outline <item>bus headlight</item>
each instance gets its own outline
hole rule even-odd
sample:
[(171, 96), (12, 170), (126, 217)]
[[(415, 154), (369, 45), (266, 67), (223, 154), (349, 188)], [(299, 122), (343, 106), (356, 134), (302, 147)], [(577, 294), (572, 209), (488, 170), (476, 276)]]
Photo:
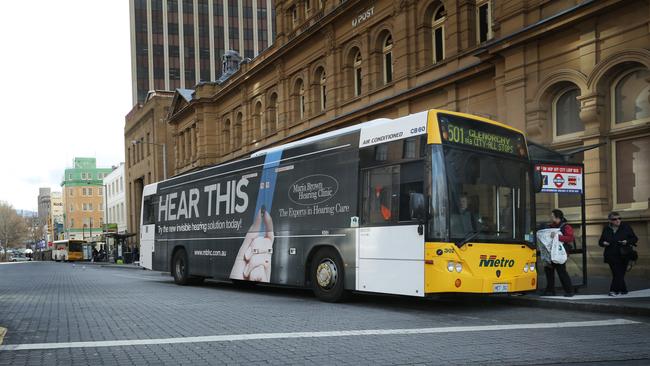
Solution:
[(455, 263), (452, 261), (450, 261), (449, 263), (448, 261), (447, 268), (449, 272), (453, 272), (455, 267)]
[(535, 271), (535, 263), (530, 263), (529, 268), (530, 266), (530, 271), (533, 272)]
[(529, 265), (530, 264), (526, 263), (523, 268), (523, 270), (526, 274), (529, 270)]
[(461, 271), (462, 273), (462, 265), (459, 261), (459, 263), (456, 263), (455, 268), (456, 272), (460, 273)]

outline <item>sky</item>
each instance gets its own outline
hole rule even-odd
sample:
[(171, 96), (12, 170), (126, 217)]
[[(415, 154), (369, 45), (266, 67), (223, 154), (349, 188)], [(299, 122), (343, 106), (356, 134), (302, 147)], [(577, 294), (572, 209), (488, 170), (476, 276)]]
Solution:
[(125, 116), (132, 108), (130, 50), (129, 4), (127, 0), (102, 1), (98, 0), (32, 0), (3, 2), (0, 18), (0, 173), (0, 199), (19, 209), (37, 211), (38, 187), (49, 187), (54, 191), (59, 191), (65, 168), (72, 167), (73, 157), (96, 157), (98, 167), (109, 167), (124, 161), (123, 133)]

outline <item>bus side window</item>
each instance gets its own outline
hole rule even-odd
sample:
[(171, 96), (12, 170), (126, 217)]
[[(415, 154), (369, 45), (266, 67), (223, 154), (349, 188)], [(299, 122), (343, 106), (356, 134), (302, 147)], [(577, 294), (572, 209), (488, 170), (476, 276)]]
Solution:
[(410, 208), (410, 193), (424, 193), (424, 162), (422, 161), (413, 162), (402, 164), (400, 169), (399, 208), (399, 222), (412, 221), (409, 210)]
[(384, 225), (397, 222), (399, 205), (398, 201), (399, 195), (399, 165), (392, 165), (366, 170), (363, 176), (364, 181), (363, 192), (363, 212), (362, 223), (369, 225)]
[(148, 225), (155, 224), (155, 213), (156, 211), (154, 206), (155, 206), (154, 198), (151, 196), (147, 196), (149, 197), (145, 197), (143, 204), (143, 220), (142, 224), (144, 225)]

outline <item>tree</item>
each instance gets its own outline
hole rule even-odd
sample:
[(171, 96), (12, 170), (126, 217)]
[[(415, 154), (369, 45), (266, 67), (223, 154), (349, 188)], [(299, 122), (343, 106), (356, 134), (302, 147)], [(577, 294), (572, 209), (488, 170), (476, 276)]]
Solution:
[(12, 206), (4, 202), (0, 202), (0, 240), (4, 249), (3, 254), (3, 259), (6, 260), (6, 248), (10, 245), (19, 242), (23, 239), (26, 232), (25, 223), (23, 219), (16, 212)]

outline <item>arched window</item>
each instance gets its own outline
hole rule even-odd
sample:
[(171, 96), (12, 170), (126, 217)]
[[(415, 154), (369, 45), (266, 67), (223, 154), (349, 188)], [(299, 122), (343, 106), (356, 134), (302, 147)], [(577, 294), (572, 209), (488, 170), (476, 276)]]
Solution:
[(272, 93), (269, 99), (268, 103), (268, 107), (266, 117), (267, 123), (266, 132), (270, 134), (275, 133), (277, 129), (277, 124), (279, 120), (279, 116), (278, 99), (277, 93)]
[(393, 64), (392, 66), (393, 60), (392, 54), (393, 44), (392, 36), (389, 32), (385, 38), (383, 42), (382, 51), (383, 59), (382, 57), (383, 63), (383, 80), (384, 84), (391, 83), (393, 78)]
[(234, 129), (234, 148), (237, 149), (241, 147), (242, 146), (243, 122), (243, 115), (240, 111), (237, 115), (235, 124)]
[(259, 100), (255, 105), (253, 119), (253, 127), (255, 131), (254, 134), (255, 134), (254, 138), (258, 139), (262, 137), (265, 131), (263, 131), (262, 120), (262, 104)]
[(445, 55), (444, 48), (445, 44), (445, 40), (444, 25), (446, 18), (446, 13), (443, 5), (440, 5), (433, 13), (431, 25), (432, 37), (431, 35), (432, 43), (433, 59), (433, 63), (437, 63), (444, 59)]
[(317, 99), (318, 103), (318, 107), (320, 112), (324, 112), (326, 109), (326, 91), (327, 93), (326, 84), (326, 73), (323, 67), (319, 67), (316, 71), (315, 76), (316, 83), (314, 88), (316, 89), (314, 94)]
[(650, 119), (650, 70), (644, 69), (634, 69), (622, 75), (614, 81), (612, 88), (612, 98), (613, 114), (612, 119), (615, 125), (625, 123), (646, 120)]
[(579, 116), (580, 108), (579, 102), (577, 98), (580, 96), (580, 90), (575, 87), (571, 87), (560, 92), (554, 100), (552, 105), (553, 109), (552, 113), (553, 113), (555, 137), (560, 137), (573, 134), (584, 131), (584, 125)]
[(295, 111), (296, 119), (300, 120), (304, 119), (306, 112), (306, 99), (305, 92), (304, 83), (302, 79), (298, 78), (295, 83), (294, 88), (295, 107)]
[(358, 49), (355, 55), (353, 63), (354, 81), (354, 96), (360, 96), (362, 91), (362, 66), (361, 68), (362, 60), (361, 53)]
[(226, 119), (224, 123), (222, 135), (223, 154), (227, 154), (230, 152), (231, 148), (230, 143), (231, 145), (231, 128), (232, 128), (230, 119)]

